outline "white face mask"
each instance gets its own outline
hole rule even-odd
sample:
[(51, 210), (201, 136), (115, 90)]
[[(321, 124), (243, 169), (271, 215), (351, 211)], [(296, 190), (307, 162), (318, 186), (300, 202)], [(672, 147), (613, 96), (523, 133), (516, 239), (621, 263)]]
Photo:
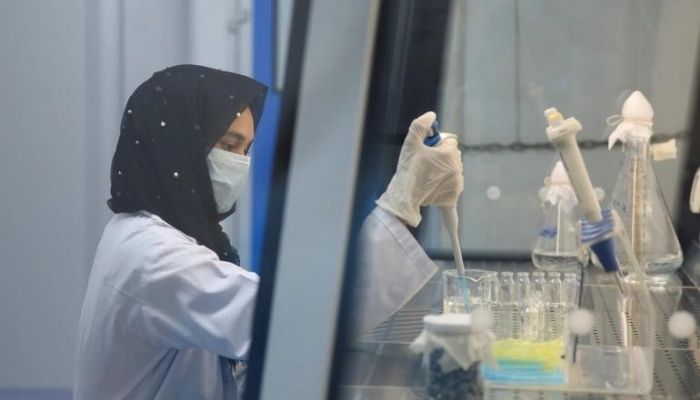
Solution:
[(250, 157), (233, 153), (216, 148), (213, 148), (208, 155), (207, 160), (213, 191), (214, 198), (217, 206), (217, 212), (223, 214), (229, 212), (240, 195), (243, 186), (247, 180), (250, 162)]

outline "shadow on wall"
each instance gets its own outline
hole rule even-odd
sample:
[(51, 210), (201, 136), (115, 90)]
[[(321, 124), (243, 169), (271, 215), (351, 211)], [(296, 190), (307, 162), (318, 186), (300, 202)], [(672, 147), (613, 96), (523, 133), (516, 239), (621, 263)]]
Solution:
[(32, 389), (0, 389), (0, 400), (72, 400), (72, 392), (68, 390), (54, 390)]

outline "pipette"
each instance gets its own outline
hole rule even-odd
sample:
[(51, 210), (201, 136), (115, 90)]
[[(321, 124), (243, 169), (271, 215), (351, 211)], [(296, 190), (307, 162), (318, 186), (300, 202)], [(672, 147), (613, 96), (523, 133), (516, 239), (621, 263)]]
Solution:
[(440, 209), (443, 223), (450, 237), (455, 264), (457, 269), (460, 274), (464, 274), (465, 269), (458, 234), (458, 214), (455, 206), (450, 207), (441, 207)]
[[(441, 215), (444, 225), (450, 237), (454, 261), (457, 269), (460, 275), (463, 275), (465, 270), (458, 233), (458, 216), (456, 206), (450, 206), (448, 207), (440, 207)], [(436, 120), (432, 125), (429, 134), (424, 141), (424, 144), (432, 148), (440, 142), (440, 135), (438, 122)]]
[(582, 236), (588, 235), (588, 241), (582, 237), (582, 242), (588, 242), (590, 246), (607, 272), (619, 271), (619, 267), (615, 257), (612, 239), (612, 219), (603, 218), (609, 214), (603, 214), (594, 191), (575, 136), (583, 128), (577, 119), (570, 117), (566, 119), (553, 107), (544, 112), (549, 125), (546, 130), (547, 137), (558, 151), (566, 169), (571, 183), (579, 203), (587, 225), (582, 230)]
[(606, 272), (612, 273), (622, 293), (626, 295), (627, 291), (622, 281), (618, 263), (615, 255), (613, 239), (615, 224), (613, 214), (608, 210), (602, 212), (592, 185), (575, 136), (582, 128), (580, 122), (572, 117), (566, 119), (554, 108), (549, 108), (544, 112), (549, 125), (546, 130), (547, 137), (557, 150), (563, 162), (584, 216), (581, 222), (581, 241), (589, 246), (595, 254)]

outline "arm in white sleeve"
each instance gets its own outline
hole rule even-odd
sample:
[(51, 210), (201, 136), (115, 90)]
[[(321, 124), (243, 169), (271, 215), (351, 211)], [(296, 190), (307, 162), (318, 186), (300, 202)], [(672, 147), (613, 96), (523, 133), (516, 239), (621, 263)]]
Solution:
[(139, 292), (134, 294), (140, 304), (140, 313), (132, 327), (136, 332), (158, 342), (167, 347), (180, 348), (202, 348), (214, 353), (234, 359), (246, 359), (251, 344), (253, 314), (259, 279), (257, 275), (227, 262), (220, 261), (210, 249), (191, 243), (184, 243), (179, 246), (167, 246), (156, 253), (151, 266), (142, 275)]
[(401, 308), (425, 285), (438, 269), (406, 227), (393, 215), (376, 206), (363, 223), (359, 235), (359, 261), (357, 267), (358, 275), (353, 295), (352, 338), (367, 333), (375, 328)]

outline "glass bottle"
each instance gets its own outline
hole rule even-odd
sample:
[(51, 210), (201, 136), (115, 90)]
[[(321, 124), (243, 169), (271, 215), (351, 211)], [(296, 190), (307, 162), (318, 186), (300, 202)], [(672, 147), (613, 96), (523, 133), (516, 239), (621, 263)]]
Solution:
[(530, 286), (529, 273), (525, 272), (519, 272), (516, 274), (515, 289), (515, 300), (519, 305), (524, 305), (527, 300), (528, 295), (530, 290)]
[(424, 330), (421, 335), (423, 343), (417, 344), (417, 348), (421, 349), (426, 370), (426, 394), (428, 399), (460, 399), (483, 398), (483, 382), (480, 371), (480, 364), (489, 353), (490, 338), (472, 325), (470, 316), (466, 314), (444, 314), (440, 315), (428, 315), (424, 317)]
[(499, 300), (501, 304), (507, 305), (511, 305), (515, 303), (515, 285), (513, 277), (513, 273), (509, 271), (504, 271), (500, 273), (500, 281)]
[(492, 311), (498, 310), (501, 302), (501, 297), (500, 292), (501, 288), (500, 280), (495, 272), (490, 279), (491, 292), (490, 290), (491, 296), (490, 303)]
[[(649, 139), (630, 135), (623, 145), (624, 159), (612, 197), (612, 206), (620, 215), (636, 257), (642, 269), (648, 276), (659, 275), (657, 278), (663, 279), (663, 275), (674, 272), (682, 263), (683, 257), (678, 239), (651, 163)], [(623, 244), (616, 244), (616, 255), (623, 269), (629, 265)]]
[(543, 301), (546, 302), (548, 301), (549, 293), (547, 282), (545, 275), (545, 272), (541, 271), (536, 271), (532, 273), (531, 291), (538, 291), (541, 293)]
[(562, 287), (562, 300), (565, 307), (570, 308), (574, 308), (578, 307), (579, 284), (578, 275), (575, 273), (565, 273), (563, 282)]
[(545, 305), (542, 300), (542, 296), (539, 291), (529, 292), (524, 301), (523, 318), (521, 333), (521, 339), (535, 342), (539, 342), (544, 339), (545, 325)]
[(560, 305), (562, 302), (562, 286), (561, 273), (557, 272), (547, 272), (547, 283), (549, 294), (546, 301), (552, 305)]
[(589, 252), (580, 242), (578, 217), (575, 211), (576, 199), (567, 174), (563, 165), (560, 160), (555, 166), (550, 176), (545, 181), (545, 187), (541, 190), (542, 196), (542, 206), (543, 214), (541, 226), (531, 254), (533, 264), (539, 269), (546, 271), (577, 271), (583, 266), (587, 265), (589, 260)]

